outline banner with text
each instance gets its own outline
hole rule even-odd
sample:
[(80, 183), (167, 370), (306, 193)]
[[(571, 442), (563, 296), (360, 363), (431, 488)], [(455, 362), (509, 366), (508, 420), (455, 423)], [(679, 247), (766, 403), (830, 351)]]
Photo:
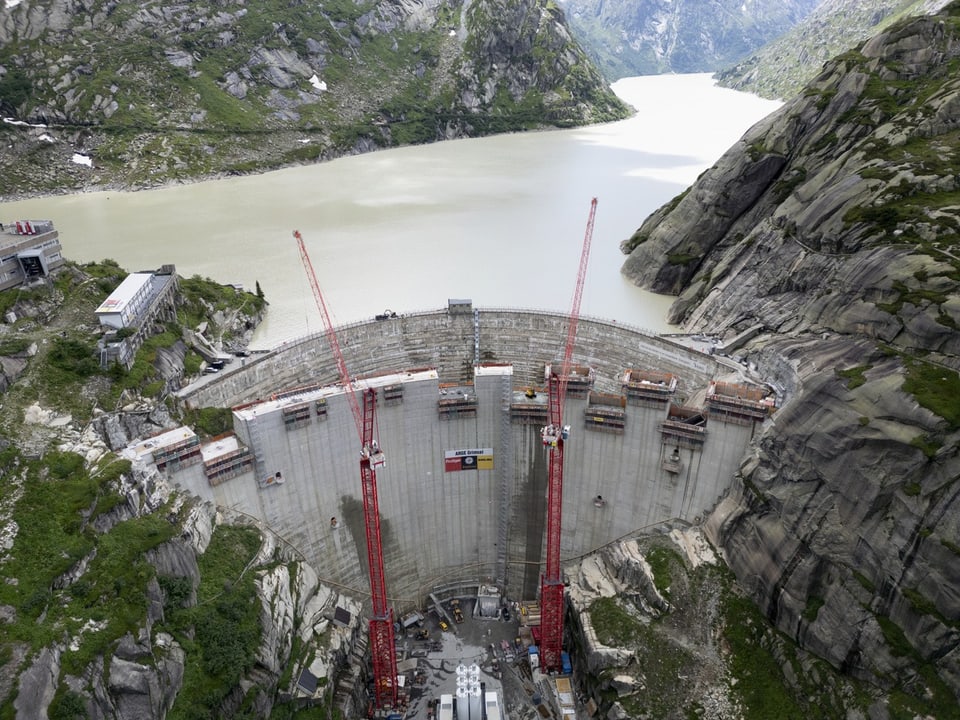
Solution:
[(452, 472), (464, 470), (493, 470), (493, 448), (479, 449), (450, 450), (445, 452), (444, 465), (445, 472)]

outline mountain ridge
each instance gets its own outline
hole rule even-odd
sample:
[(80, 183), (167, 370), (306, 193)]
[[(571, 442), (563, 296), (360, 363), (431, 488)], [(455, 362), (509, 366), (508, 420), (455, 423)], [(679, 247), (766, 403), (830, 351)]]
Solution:
[[(321, 6), (270, 0), (252, 5), (236, 0), (182, 4), (53, 0), (26, 0), (11, 8), (0, 8), (0, 108), (20, 124), (0, 123), (0, 133), (9, 150), (0, 161), (0, 195), (18, 196), (101, 187), (139, 188), (306, 163), (386, 147), (544, 127), (566, 127), (626, 117), (630, 111), (612, 92), (570, 35), (561, 12), (546, 0), (477, 0), (467, 3), (402, 0), (334, 0)], [(73, 162), (74, 152), (90, 160), (90, 167)]]

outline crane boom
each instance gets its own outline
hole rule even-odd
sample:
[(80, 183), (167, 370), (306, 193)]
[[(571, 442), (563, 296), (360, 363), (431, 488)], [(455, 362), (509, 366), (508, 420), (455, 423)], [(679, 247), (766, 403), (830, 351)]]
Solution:
[(547, 672), (561, 671), (562, 659), (564, 588), (560, 560), (564, 455), (564, 445), (569, 433), (569, 426), (563, 424), (563, 409), (575, 340), (598, 199), (593, 197), (583, 242), (576, 285), (571, 308), (562, 364), (560, 372), (551, 371), (548, 388), (548, 424), (543, 431), (543, 442), (549, 449), (546, 525), (546, 557), (545, 570), (541, 579), (541, 663)]
[(362, 412), (335, 332), (333, 323), (325, 301), (317, 281), (315, 273), (301, 234), (298, 230), (294, 230), (293, 234), (297, 242), (299, 251), (317, 307), (321, 314), (327, 339), (335, 358), (341, 383), (348, 398), (357, 428), (358, 434), (362, 435)]
[(560, 405), (561, 415), (563, 406), (566, 387), (569, 378), (569, 374), (578, 325), (583, 291), (591, 246), (597, 203), (597, 199), (593, 198), (592, 200), (583, 242), (574, 295), (572, 300), (560, 379), (561, 384)]
[(376, 389), (367, 387), (363, 392), (361, 408), (354, 385), (349, 375), (334, 327), (300, 232), (295, 230), (293, 234), (297, 241), (300, 254), (318, 309), (322, 316), (328, 342), (335, 357), (342, 386), (350, 404), (360, 441), (360, 468), (372, 609), (369, 625), (369, 633), (374, 682), (374, 700), (378, 708), (395, 707), (397, 700), (397, 668), (395, 647), (393, 613), (388, 604), (384, 568), (376, 476), (376, 468), (385, 465), (384, 456), (374, 436), (375, 426)]

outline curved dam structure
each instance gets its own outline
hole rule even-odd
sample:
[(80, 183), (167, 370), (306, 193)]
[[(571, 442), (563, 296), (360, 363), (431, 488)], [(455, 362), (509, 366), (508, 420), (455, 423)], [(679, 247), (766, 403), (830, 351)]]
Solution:
[[(507, 597), (536, 598), (544, 553), (547, 453), (539, 433), (546, 420), (545, 368), (561, 356), (567, 320), (562, 314), (516, 310), (474, 310), (467, 302), (452, 302), (446, 310), (355, 324), (337, 329), (340, 345), (356, 386), (377, 389), (377, 435), (387, 463), (377, 471), (387, 589), (398, 611), (423, 606), (429, 594), (448, 595), (476, 585), (497, 585)], [(616, 323), (581, 318), (565, 412), (571, 430), (565, 453), (562, 558), (574, 559), (635, 531), (669, 521), (694, 521), (713, 506), (728, 487), (756, 427), (770, 411), (772, 401), (761, 387), (720, 383), (721, 368), (714, 357)], [(204, 445), (188, 430), (144, 443), (138, 451), (192, 494), (256, 517), (295, 547), (323, 578), (363, 594), (368, 590), (357, 429), (324, 334), (292, 342), (268, 354), (243, 359), (179, 393), (184, 407), (233, 407), (234, 433)]]

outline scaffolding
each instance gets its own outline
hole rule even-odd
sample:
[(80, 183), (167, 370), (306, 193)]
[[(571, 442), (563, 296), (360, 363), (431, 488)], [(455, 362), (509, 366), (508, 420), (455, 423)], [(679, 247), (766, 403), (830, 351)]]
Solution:
[(441, 420), (449, 420), (463, 418), (472, 418), (476, 416), (478, 408), (478, 401), (473, 385), (441, 383), (439, 391), (440, 395), (438, 402), (438, 412)]
[(253, 466), (253, 458), (248, 448), (240, 448), (223, 457), (204, 463), (205, 474), (211, 486), (216, 486), (232, 478), (249, 471)]
[(723, 422), (746, 425), (765, 420), (774, 409), (774, 397), (763, 388), (713, 381), (708, 388), (706, 396), (706, 409), (709, 416)]
[(667, 419), (660, 423), (659, 427), (662, 437), (662, 444), (694, 449), (701, 449), (705, 441), (707, 417), (703, 410), (696, 408), (671, 405), (669, 409)]
[[(592, 367), (580, 365), (571, 365), (567, 376), (566, 397), (579, 398), (587, 397), (593, 387), (595, 376), (595, 372)], [(544, 374), (544, 382), (549, 385), (549, 380), (553, 368), (553, 364), (546, 364)]]
[(310, 403), (306, 402), (283, 408), (282, 413), (283, 422), (286, 430), (288, 431), (307, 426), (311, 423), (311, 408)]
[(385, 406), (390, 406), (397, 405), (402, 403), (404, 390), (403, 385), (398, 383), (398, 384), (389, 385), (382, 387), (383, 401)]
[(672, 374), (647, 370), (628, 369), (624, 374), (622, 382), (622, 390), (631, 405), (659, 408), (665, 408), (670, 403), (678, 384), (678, 377)]
[(626, 415), (625, 410), (627, 396), (594, 392), (589, 392), (588, 405), (584, 412), (585, 425), (586, 429), (617, 434), (623, 434), (625, 430)]
[(199, 437), (194, 435), (181, 441), (158, 450), (153, 453), (154, 462), (158, 471), (168, 470), (175, 472), (181, 469), (195, 464), (201, 461), (202, 455)]
[(548, 408), (547, 404), (548, 396), (547, 391), (542, 388), (528, 387), (522, 390), (514, 390), (512, 402), (510, 404), (510, 421), (521, 424), (535, 425), (542, 427), (548, 423)]

